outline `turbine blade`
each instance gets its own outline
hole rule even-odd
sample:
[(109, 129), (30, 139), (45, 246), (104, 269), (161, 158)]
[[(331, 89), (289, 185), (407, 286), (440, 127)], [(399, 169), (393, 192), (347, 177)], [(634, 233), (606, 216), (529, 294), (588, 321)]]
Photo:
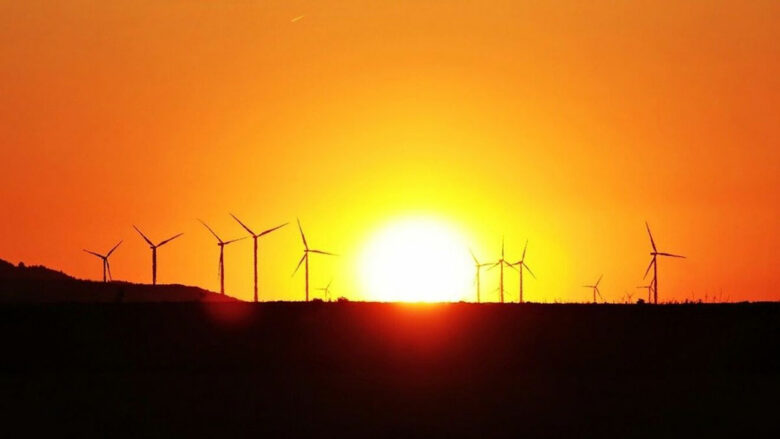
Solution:
[(102, 259), (104, 259), (106, 258), (102, 255), (95, 252), (89, 250), (83, 249), (84, 252), (91, 254), (98, 257)]
[(304, 244), (304, 248), (308, 250), (308, 245), (303, 231), (302, 228), (300, 220), (297, 218), (296, 217), (301, 236), (303, 244)]
[(510, 263), (505, 262), (506, 265), (511, 268), (517, 271), (519, 271), (517, 267), (514, 265)]
[(107, 270), (108, 278), (109, 282), (113, 280), (110, 267), (110, 264), (106, 258), (105, 262)]
[(657, 252), (657, 249), (652, 235), (650, 230), (649, 225), (646, 220), (646, 226), (649, 237), (650, 237), (651, 243), (653, 250)]
[(473, 259), (476, 265), (479, 266), (480, 264), (478, 260), (471, 249), (469, 249), (469, 252)]
[(300, 260), (291, 276), (294, 276), (297, 272), (300, 267), (306, 258), (307, 257), (307, 253), (304, 253), (304, 254)]
[(493, 263), (488, 269), (488, 271), (491, 270), (503, 262), (500, 261), (499, 262)]
[(339, 256), (336, 254), (319, 250), (309, 249), (311, 250), (307, 250), (311, 253), (314, 253), (326, 255), (335, 256)]
[(596, 289), (602, 279), (603, 277), (603, 273), (599, 278), (595, 284), (596, 287)]
[(197, 220), (202, 223), (211, 233), (218, 241), (219, 243), (223, 243), (223, 242), (220, 237), (216, 234), (214, 230), (209, 227), (205, 222), (199, 219)]
[(254, 238), (255, 234), (249, 227), (239, 220), (236, 216), (231, 213), (230, 212), (231, 217), (235, 220), (249, 233), (250, 233)]
[(239, 241), (240, 241), (247, 238), (245, 235), (244, 237), (242, 237), (230, 240), (223, 243), (223, 245), (225, 245)]
[(658, 255), (671, 257), (682, 258), (686, 258), (685, 256), (668, 253), (657, 253)]
[(505, 243), (503, 235), (502, 237), (501, 253), (501, 257), (502, 261), (504, 259), (505, 249)]
[(123, 241), (121, 240), (107, 253), (106, 258), (110, 256), (119, 246)]
[(183, 233), (178, 233), (180, 234), (175, 235), (172, 237), (159, 243), (157, 246), (158, 247), (159, 247), (179, 237), (183, 235)]
[(648, 266), (644, 275), (643, 278), (644, 280), (647, 276), (647, 275), (652, 267), (655, 261), (655, 258), (653, 258)]
[(149, 238), (142, 233), (134, 224), (133, 227), (142, 237), (150, 246), (154, 247), (154, 245)]
[(264, 231), (259, 234), (258, 236), (263, 236), (281, 228), (289, 224), (290, 223), (285, 223), (283, 224), (278, 226)]
[(524, 261), (528, 244), (528, 240), (526, 240), (522, 254), (521, 259), (521, 261)]
[(523, 262), (522, 265), (532, 276), (535, 280), (536, 278), (536, 277), (529, 267), (528, 266), (528, 265)]

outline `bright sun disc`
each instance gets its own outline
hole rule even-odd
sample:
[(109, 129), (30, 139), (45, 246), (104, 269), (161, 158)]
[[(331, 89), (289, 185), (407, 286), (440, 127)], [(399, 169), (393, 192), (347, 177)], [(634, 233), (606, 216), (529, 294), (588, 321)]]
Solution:
[(369, 300), (387, 301), (426, 302), (457, 301), (465, 298), (472, 283), (472, 267), (467, 245), (458, 233), (445, 223), (434, 219), (420, 218), (411, 218), (392, 222), (375, 234), (364, 249), (360, 263), (360, 272), (361, 284)]

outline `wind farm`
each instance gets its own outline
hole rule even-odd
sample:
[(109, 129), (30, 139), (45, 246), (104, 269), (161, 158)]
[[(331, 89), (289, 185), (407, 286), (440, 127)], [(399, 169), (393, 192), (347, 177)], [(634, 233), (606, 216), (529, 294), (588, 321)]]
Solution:
[[(497, 303), (503, 304), (508, 303), (506, 299), (506, 277), (505, 268), (510, 267), (517, 273), (518, 289), (517, 303), (522, 304), (527, 302), (524, 296), (524, 271), (536, 279), (535, 275), (526, 262), (528, 239), (524, 244), (520, 259), (512, 263), (506, 255), (505, 240), (503, 237), (498, 260), (489, 262), (481, 262), (471, 248), (452, 248), (453, 251), (467, 251), (472, 262), (474, 294), (473, 303), (485, 303), (482, 293), (482, 271), (498, 268)], [(226, 295), (225, 284), (225, 274), (224, 251), (225, 246), (245, 240), (247, 237), (252, 238), (252, 302), (260, 303), (258, 275), (258, 240), (264, 236), (281, 229), (290, 223), (286, 222), (256, 233), (231, 212), (230, 216), (249, 235), (224, 241), (204, 220), (197, 220), (216, 240), (219, 249), (218, 270), (219, 294)], [(648, 300), (641, 303), (658, 304), (658, 257), (686, 258), (684, 256), (658, 251), (648, 223), (644, 222), (652, 248), (650, 265), (646, 268), (644, 279), (653, 269), (653, 275), (649, 284), (635, 288), (648, 290)], [(304, 294), (303, 299), (306, 303), (311, 299), (310, 290), (310, 253), (326, 256), (337, 256), (336, 254), (318, 249), (310, 248), (300, 220), (296, 219), (301, 243), (303, 247), (303, 253), (293, 271), (293, 277), (303, 266), (304, 276)], [(143, 233), (137, 226), (133, 225), (133, 229), (139, 234), (152, 250), (152, 285), (157, 285), (157, 249), (179, 237), (184, 233), (177, 234), (156, 244)], [(103, 266), (102, 282), (114, 281), (110, 269), (109, 258), (123, 241), (120, 241), (105, 254), (85, 249), (83, 251), (101, 259)], [(582, 286), (592, 290), (592, 304), (598, 304), (598, 297), (606, 304), (599, 287), (603, 274), (594, 283)], [(325, 287), (317, 288), (326, 298), (330, 298), (330, 289), (333, 279), (332, 274)], [(633, 296), (624, 294), (630, 304)], [(452, 267), (447, 267), (448, 273), (452, 273)], [(396, 274), (403, 277), (403, 271)], [(572, 303), (579, 302), (573, 298)]]
[(651, 438), (776, 437), (780, 389), (780, 227), (780, 56), (780, 4), (777, 0), (655, 1), (355, 1), (9, 1), (0, 6), (0, 187), (0, 405), (2, 438), (136, 437), (293, 438)]

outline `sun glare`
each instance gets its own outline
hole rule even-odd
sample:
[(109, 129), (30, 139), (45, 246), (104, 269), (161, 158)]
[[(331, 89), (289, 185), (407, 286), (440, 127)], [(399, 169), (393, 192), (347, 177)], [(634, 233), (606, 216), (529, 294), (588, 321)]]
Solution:
[(466, 297), (472, 282), (472, 267), (466, 242), (456, 230), (441, 220), (429, 218), (410, 218), (394, 221), (388, 224), (373, 235), (362, 252), (359, 275), (367, 299), (381, 301), (428, 302), (457, 301)]

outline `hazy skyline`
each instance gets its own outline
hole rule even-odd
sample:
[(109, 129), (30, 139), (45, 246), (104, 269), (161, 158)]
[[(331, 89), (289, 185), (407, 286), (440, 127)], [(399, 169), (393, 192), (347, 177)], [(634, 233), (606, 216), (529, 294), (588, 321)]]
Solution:
[[(181, 231), (185, 235), (159, 255), (158, 282), (192, 284), (219, 291), (213, 237), (196, 221), (198, 217), (227, 237), (246, 235), (229, 212), (261, 231), (300, 217), (309, 240), (341, 257), (317, 259), (310, 276), (313, 297), (332, 279), (331, 295), (374, 300), (361, 294), (357, 262), (377, 230), (401, 217), (436, 218), (454, 228), (482, 262), (495, 261), (504, 235), (508, 260), (517, 261), (528, 238), (528, 261), (538, 279), (524, 278), (525, 301), (591, 300), (582, 283), (604, 272), (600, 290), (607, 300), (618, 300), (626, 291), (644, 297), (642, 277), (651, 251), (643, 221), (649, 221), (657, 245), (688, 256), (685, 261), (659, 261), (660, 301), (722, 294), (733, 300), (780, 300), (780, 275), (776, 269), (780, 188), (780, 56), (777, 1), (547, 2), (321, 1), (121, 1), (17, 2), (0, 0), (0, 156), (5, 165), (0, 182), (0, 198), (6, 207), (0, 219), (0, 259), (43, 264), (82, 278), (102, 279), (98, 263), (81, 249), (103, 249), (125, 240), (110, 260), (114, 279), (149, 283), (149, 249), (130, 225), (139, 224), (153, 238)], [(297, 228), (286, 227), (264, 239), (259, 251), (260, 298), (302, 300), (303, 276), (290, 277), (302, 251)], [(245, 300), (252, 299), (252, 242), (247, 239), (226, 249), (226, 292)], [(482, 300), (496, 300), (497, 272), (482, 272)], [(516, 300), (517, 273), (507, 269), (506, 294)], [(465, 247), (468, 275), (474, 272)], [(473, 285), (463, 298), (473, 300)]]

